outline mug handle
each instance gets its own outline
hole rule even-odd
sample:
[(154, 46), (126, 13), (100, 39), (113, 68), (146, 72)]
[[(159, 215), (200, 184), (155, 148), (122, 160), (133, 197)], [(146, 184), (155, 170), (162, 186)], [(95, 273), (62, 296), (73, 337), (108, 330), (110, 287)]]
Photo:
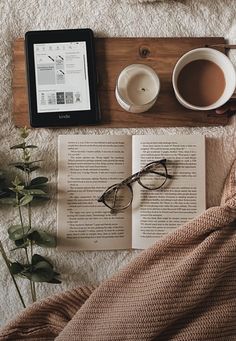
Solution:
[(235, 91), (231, 97), (226, 104), (221, 107), (220, 107), (215, 110), (217, 114), (225, 114), (229, 116), (232, 116), (236, 114), (236, 89)]
[(236, 100), (236, 88), (233, 94), (230, 99), (230, 100), (233, 99), (231, 100)]
[(211, 44), (209, 45), (205, 45), (205, 47), (214, 48), (218, 48), (216, 47), (220, 48), (223, 48), (227, 50), (230, 49), (236, 49), (236, 45), (232, 44)]

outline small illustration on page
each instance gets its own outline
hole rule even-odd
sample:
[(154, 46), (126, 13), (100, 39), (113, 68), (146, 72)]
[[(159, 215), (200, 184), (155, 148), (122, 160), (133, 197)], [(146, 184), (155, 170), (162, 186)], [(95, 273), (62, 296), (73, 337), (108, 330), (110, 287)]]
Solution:
[(66, 92), (65, 94), (66, 104), (73, 104), (74, 103), (73, 96), (73, 92)]
[(56, 103), (56, 94), (54, 93), (48, 93), (47, 96), (48, 104), (51, 105), (55, 105)]
[(79, 92), (76, 92), (75, 95), (75, 100), (76, 104), (77, 102), (81, 102), (81, 96)]
[(61, 55), (57, 55), (56, 58), (56, 68), (58, 69), (63, 68), (64, 70), (64, 59)]
[(61, 70), (57, 70), (56, 75), (57, 80), (57, 84), (65, 84), (65, 73), (64, 71), (60, 69)]
[(56, 93), (57, 99), (57, 104), (65, 104), (65, 101), (64, 92), (58, 92)]
[(41, 105), (46, 105), (46, 98), (45, 93), (42, 92), (41, 94), (40, 101)]

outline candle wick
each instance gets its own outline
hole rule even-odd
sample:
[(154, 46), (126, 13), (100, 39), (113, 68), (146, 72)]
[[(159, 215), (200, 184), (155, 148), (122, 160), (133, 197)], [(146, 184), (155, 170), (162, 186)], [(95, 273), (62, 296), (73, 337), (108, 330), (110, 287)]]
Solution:
[(141, 88), (141, 90), (145, 92), (147, 90), (145, 88)]

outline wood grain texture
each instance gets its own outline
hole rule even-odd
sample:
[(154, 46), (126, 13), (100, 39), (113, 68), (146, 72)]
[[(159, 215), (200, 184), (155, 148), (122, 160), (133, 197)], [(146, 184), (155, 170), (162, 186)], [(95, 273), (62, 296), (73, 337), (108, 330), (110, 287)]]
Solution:
[[(102, 122), (95, 126), (116, 128), (121, 127), (161, 127), (227, 125), (229, 119), (227, 115), (217, 115), (213, 112), (203, 112), (188, 110), (181, 106), (176, 99), (173, 91), (171, 82), (172, 70), (179, 57), (191, 49), (208, 45), (226, 44), (224, 38), (96, 38), (96, 47), (97, 67), (99, 78), (99, 84), (98, 88), (102, 114)], [(156, 103), (148, 112), (141, 114), (129, 113), (124, 111), (117, 102), (115, 96), (115, 88), (116, 80), (122, 69), (128, 65), (134, 63), (142, 63), (150, 66), (156, 71), (160, 78), (161, 84), (161, 91)], [(25, 69), (24, 44), (24, 40), (21, 38), (15, 41), (13, 45), (13, 120), (15, 125), (19, 127), (25, 126), (29, 126), (28, 113), (28, 106)], [(216, 47), (223, 51), (220, 47)]]

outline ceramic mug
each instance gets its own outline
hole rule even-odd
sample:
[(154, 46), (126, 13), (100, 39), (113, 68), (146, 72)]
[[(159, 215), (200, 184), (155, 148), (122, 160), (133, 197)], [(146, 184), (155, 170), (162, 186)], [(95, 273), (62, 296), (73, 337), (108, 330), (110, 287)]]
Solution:
[[(236, 85), (236, 72), (234, 67), (232, 63), (227, 56), (223, 53), (217, 50), (210, 48), (198, 48), (188, 52), (181, 57), (177, 62), (174, 68), (172, 75), (172, 84), (174, 89), (175, 95), (180, 104), (189, 109), (196, 110), (210, 110), (218, 108), (225, 104), (232, 96), (235, 91)], [(207, 60), (215, 63), (223, 72), (225, 80), (225, 87), (223, 92), (221, 96), (215, 102), (210, 105), (206, 106), (198, 106), (187, 102), (181, 95), (179, 91), (177, 82), (179, 74), (184, 67), (191, 62), (195, 61), (197, 60)]]

